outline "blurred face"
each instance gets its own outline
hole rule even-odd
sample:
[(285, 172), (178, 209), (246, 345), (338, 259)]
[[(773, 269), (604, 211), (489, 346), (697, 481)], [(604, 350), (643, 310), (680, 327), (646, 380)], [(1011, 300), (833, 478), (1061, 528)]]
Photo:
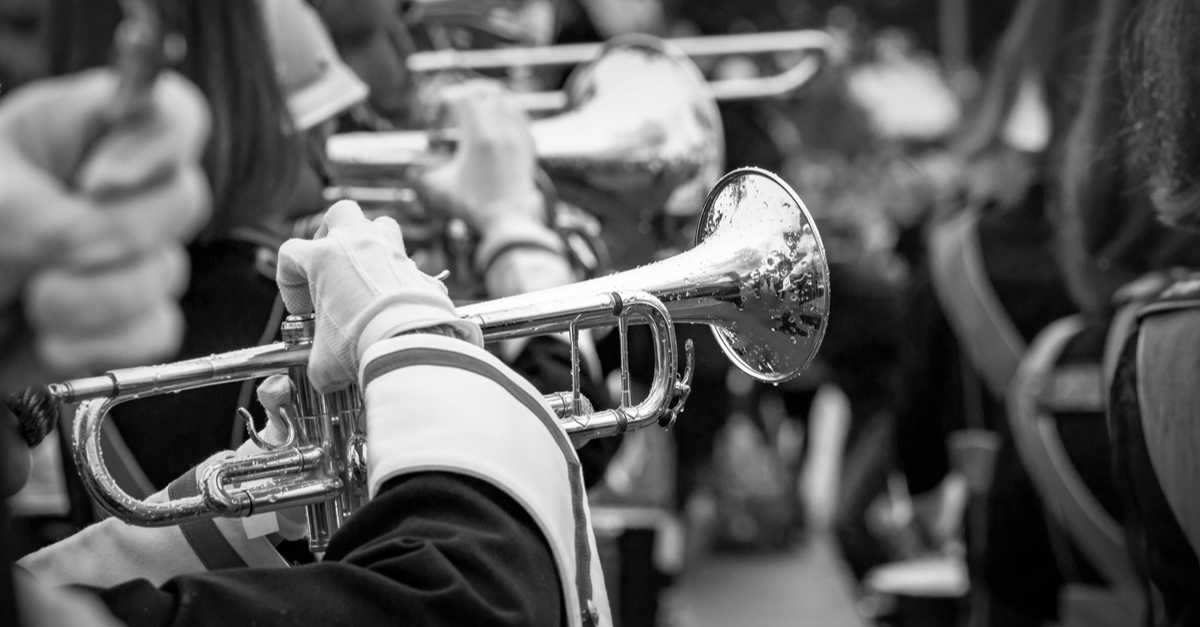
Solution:
[(6, 92), (22, 84), (47, 75), (48, 59), (43, 43), (43, 37), (50, 0), (0, 0), (0, 93)]

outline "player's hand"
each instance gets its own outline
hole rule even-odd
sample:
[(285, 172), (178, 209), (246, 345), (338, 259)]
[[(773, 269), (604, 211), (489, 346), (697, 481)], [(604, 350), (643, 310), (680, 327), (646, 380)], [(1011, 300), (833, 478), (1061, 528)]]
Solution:
[(165, 72), (154, 85), (150, 106), (131, 118), (114, 122), (105, 115), (118, 83), (112, 71), (98, 70), (30, 84), (9, 94), (0, 111), (0, 217), (0, 311), (8, 311), (10, 330), (13, 304), (20, 298), (32, 337), (33, 353), (42, 365), (58, 373), (133, 365), (165, 357), (176, 351), (182, 336), (182, 318), (176, 300), (186, 287), (188, 267), (184, 246), (207, 220), (211, 196), (199, 161), (208, 137), (209, 115), (204, 98), (195, 87), (176, 74)]
[(451, 124), (460, 130), (460, 138), (454, 156), (448, 163), (435, 167), (422, 177), (424, 193), (431, 201), (463, 219), (477, 232), (486, 233), (496, 222), (514, 220), (545, 222), (545, 212), (541, 196), (535, 184), (536, 166), (533, 141), (528, 128), (529, 121), (508, 92), (492, 81), (476, 80), (446, 87), (440, 94)]
[(459, 318), (443, 284), (419, 270), (406, 253), (399, 225), (387, 216), (368, 221), (356, 203), (342, 200), (330, 209), (313, 240), (291, 239), (280, 248), (277, 281), (284, 303), (292, 314), (316, 313), (317, 328), (309, 364), (309, 378), (318, 390), (325, 393), (341, 389), (357, 380), (359, 361), (363, 353), (372, 343), (399, 333), (435, 326), (449, 327), (461, 338), (482, 346), (482, 336), (478, 325)]

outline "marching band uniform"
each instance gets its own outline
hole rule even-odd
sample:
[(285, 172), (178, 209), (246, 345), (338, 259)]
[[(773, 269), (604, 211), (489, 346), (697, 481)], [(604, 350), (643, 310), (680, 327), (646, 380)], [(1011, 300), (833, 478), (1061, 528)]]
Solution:
[[(335, 621), (382, 625), (407, 620), (423, 624), (612, 624), (592, 534), (579, 464), (569, 440), (537, 390), (483, 348), (478, 328), (457, 318), (444, 291), (438, 295), (402, 268), (400, 286), (388, 288), (388, 278), (374, 269), (369, 280), (382, 286), (384, 296), (363, 298), (364, 286), (339, 276), (317, 284), (323, 303), (340, 302), (343, 310), (363, 313), (319, 326), (309, 374), (320, 390), (349, 383), (347, 366), (360, 360), (355, 378), (364, 390), (370, 458), (368, 474), (371, 500), (335, 535), (323, 562), (286, 569), (232, 569), (175, 576), (159, 588), (144, 578), (98, 592), (116, 616), (132, 624), (225, 624), (231, 621), (270, 625)], [(300, 276), (327, 265), (334, 249), (296, 248), (280, 251), (306, 268)], [(367, 224), (356, 209), (334, 207), (341, 224)], [(292, 311), (304, 308), (293, 284), (290, 292), (281, 268), (281, 289)], [(337, 240), (356, 252), (364, 249), (361, 233)], [(388, 261), (361, 256), (360, 267), (388, 268)], [(422, 331), (431, 326), (455, 337)], [(195, 563), (165, 569), (195, 570)], [(145, 530), (160, 537), (168, 530)], [(407, 258), (392, 263), (411, 266)]]
[[(273, 272), (273, 251), (283, 239), (268, 228), (241, 228), (225, 239), (193, 247), (192, 285), (181, 301), (188, 327), (178, 359), (184, 359), (262, 344), (275, 340), (281, 311), (273, 281), (262, 274)], [(239, 436), (234, 409), (251, 404), (248, 384), (214, 386), (201, 391), (188, 391), (114, 409), (112, 431), (117, 431), (129, 452), (121, 462), (132, 480), (126, 489), (143, 497), (166, 485), (212, 451), (228, 448)], [(260, 0), (274, 55), (281, 60), (278, 79), (288, 95), (288, 104), (297, 131), (306, 132), (367, 98), (367, 88), (338, 57), (313, 9), (296, 0)], [(489, 297), (495, 298), (573, 282), (575, 278), (560, 237), (542, 224), (523, 224), (484, 235), (473, 260), (484, 279)], [(504, 353), (505, 359), (546, 393), (569, 388), (570, 353), (566, 344), (547, 338), (536, 338)], [(582, 448), (588, 484), (598, 481), (616, 442), (593, 442)], [(204, 420), (181, 420), (170, 435), (144, 427), (154, 416), (204, 416)], [(588, 377), (583, 379), (584, 392), (600, 409), (608, 406), (607, 392)], [(375, 14), (367, 10), (366, 15), (340, 14), (342, 31), (354, 31), (353, 24)]]
[[(1158, 165), (1174, 164), (1167, 156), (1138, 154), (1146, 144), (1160, 145), (1145, 120), (1170, 118), (1162, 108), (1192, 94), (1192, 86), (1165, 89), (1160, 81), (1184, 80), (1183, 68), (1194, 69), (1194, 58), (1181, 54), (1179, 74), (1158, 66), (1165, 58), (1150, 56), (1136, 64), (1122, 55), (1140, 56), (1155, 46), (1174, 49), (1177, 37), (1192, 38), (1187, 30), (1173, 33), (1160, 22), (1135, 37), (1131, 33), (1150, 24), (1138, 24), (1156, 13), (1154, 4), (1117, 0), (1100, 4), (1107, 23), (1097, 34), (1107, 45), (1093, 53), (1085, 98), (1075, 130), (1073, 158), (1064, 181), (1063, 250), (1069, 282), (1084, 308), (1107, 313), (1113, 321), (1088, 321), (1100, 331), (1101, 396), (1106, 401), (1112, 466), (1104, 476), (1114, 483), (1124, 510), (1118, 534), (1106, 534), (1123, 542), (1128, 574), (1125, 585), (1144, 598), (1146, 624), (1194, 624), (1200, 616), (1195, 605), (1198, 570), (1188, 508), (1196, 493), (1188, 484), (1196, 474), (1189, 450), (1194, 441), (1194, 381), (1188, 378), (1196, 358), (1191, 290), (1186, 279), (1159, 294), (1165, 279), (1138, 276), (1173, 267), (1200, 268), (1196, 235), (1168, 226), (1160, 195)], [(1188, 23), (1170, 7), (1170, 23)], [(1117, 67), (1142, 72), (1132, 76)], [(1151, 107), (1144, 92), (1152, 90)], [(1187, 131), (1170, 129), (1175, 137)]]
[(1200, 430), (1195, 429), (1195, 415), (1198, 402), (1196, 380), (1200, 340), (1197, 321), (1200, 303), (1197, 275), (1191, 274), (1177, 278), (1156, 295), (1134, 303), (1128, 308), (1134, 312), (1132, 324), (1116, 334), (1115, 350), (1108, 355), (1112, 363), (1109, 396), (1109, 426), (1115, 447), (1114, 474), (1128, 511), (1124, 521), (1130, 549), (1146, 579), (1146, 598), (1156, 600), (1149, 613), (1158, 625), (1192, 625), (1200, 619), (1196, 582), (1200, 580), (1200, 520), (1196, 507)]
[[(208, 625), (254, 622), (261, 625), (332, 622), (371, 625), (410, 618), (419, 624), (557, 624), (564, 613), (572, 626), (581, 624), (581, 590), (593, 589), (587, 600), (602, 600), (604, 590), (591, 534), (583, 504), (578, 464), (566, 439), (532, 387), (490, 354), (458, 340), (416, 334), (390, 340), (373, 349), (364, 362), (363, 371), (381, 372), (365, 386), (369, 415), (390, 417), (388, 430), (369, 427), (372, 500), (336, 534), (323, 563), (287, 568), (266, 556), (247, 562), (256, 570), (225, 570), (207, 574), (197, 559), (183, 550), (186, 545), (178, 528), (138, 529), (110, 519), (93, 527), (108, 526), (93, 538), (129, 537), (101, 554), (68, 538), (54, 583), (105, 584), (104, 576), (129, 579), (122, 585), (98, 592), (115, 615), (132, 625)], [(121, 564), (149, 574), (157, 564), (143, 560), (163, 547), (178, 561), (141, 580), (114, 572)], [(89, 557), (105, 560), (95, 572), (85, 568)], [(396, 439), (386, 449), (381, 432), (387, 431)], [(222, 528), (240, 529), (242, 521), (230, 520)], [(21, 565), (32, 566), (40, 561), (37, 553)], [(371, 603), (345, 601), (354, 598), (376, 599)], [(31, 570), (41, 580), (44, 572), (35, 566)]]

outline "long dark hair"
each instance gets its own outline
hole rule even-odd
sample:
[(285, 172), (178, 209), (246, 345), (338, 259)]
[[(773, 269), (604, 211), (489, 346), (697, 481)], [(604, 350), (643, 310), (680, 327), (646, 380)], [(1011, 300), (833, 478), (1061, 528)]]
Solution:
[[(1072, 295), (1084, 310), (1101, 310), (1110, 306), (1113, 293), (1119, 287), (1144, 273), (1176, 266), (1200, 267), (1200, 238), (1163, 225), (1156, 217), (1143, 158), (1135, 157), (1145, 126), (1129, 125), (1128, 108), (1130, 85), (1122, 79), (1121, 58), (1131, 16), (1146, 15), (1135, 11), (1136, 0), (1102, 0), (1089, 58), (1083, 99), (1064, 145), (1056, 196), (1061, 258)], [(1182, 39), (1192, 35), (1170, 30)]]
[(1149, 193), (1158, 215), (1169, 224), (1200, 229), (1200, 5), (1193, 0), (1148, 0), (1136, 12), (1122, 59), (1128, 97), (1129, 164), (1146, 178)]
[[(264, 224), (293, 202), (294, 178), (302, 155), (300, 142), (293, 132), (285, 99), (277, 85), (271, 53), (257, 3), (251, 0), (159, 0), (165, 24), (171, 30), (185, 36), (188, 52), (176, 69), (196, 84), (207, 98), (213, 117), (212, 135), (203, 160), (213, 193), (214, 209), (212, 220), (200, 238), (214, 240), (241, 226)], [(123, 15), (116, 0), (56, 0), (47, 40), (51, 71), (55, 74), (66, 74), (108, 63), (115, 28)]]

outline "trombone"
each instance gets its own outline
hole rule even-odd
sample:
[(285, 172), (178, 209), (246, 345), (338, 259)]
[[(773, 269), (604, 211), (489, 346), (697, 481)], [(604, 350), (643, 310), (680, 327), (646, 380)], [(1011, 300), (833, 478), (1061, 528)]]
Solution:
[[(822, 342), (829, 310), (829, 273), (823, 246), (808, 209), (786, 183), (768, 172), (747, 167), (722, 177), (704, 202), (694, 249), (637, 269), (548, 290), (460, 307), (458, 315), (478, 323), (488, 341), (564, 332), (572, 336), (573, 390), (549, 395), (544, 399), (575, 444), (653, 425), (670, 426), (690, 391), (692, 345), (685, 346), (686, 367), (680, 376), (673, 323), (709, 324), (726, 356), (743, 371), (760, 381), (777, 382), (792, 378), (810, 363)], [(213, 517), (240, 517), (306, 505), (311, 551), (323, 554), (333, 532), (366, 500), (366, 437), (363, 431), (361, 393), (356, 388), (320, 395), (309, 385), (306, 368), (314, 327), (312, 316), (297, 316), (284, 323), (285, 342), (170, 364), (117, 370), (98, 376), (50, 385), (36, 402), (51, 407), (82, 401), (74, 424), (72, 451), (86, 488), (105, 511), (136, 526), (164, 526)], [(294, 387), (287, 418), (288, 442), (252, 456), (220, 462), (206, 471), (196, 496), (157, 502), (141, 501), (124, 492), (104, 464), (100, 442), (103, 423), (113, 406), (147, 396), (286, 372)], [(617, 409), (594, 411), (579, 392), (577, 333), (580, 329), (617, 326), (621, 339), (622, 394)], [(656, 348), (654, 379), (646, 399), (636, 405), (632, 402), (625, 339), (629, 323), (649, 323)]]
[[(780, 32), (664, 39), (664, 44), (690, 59), (744, 55), (797, 53), (803, 55), (797, 63), (780, 73), (767, 77), (715, 80), (708, 83), (712, 96), (718, 101), (734, 101), (785, 97), (795, 93), (815, 76), (834, 48), (834, 40), (827, 32), (816, 30), (794, 30)], [(606, 43), (593, 43), (534, 47), (479, 50), (443, 50), (418, 52), (408, 56), (407, 65), (412, 73), (433, 73), (458, 70), (485, 71), (507, 70), (513, 68), (539, 68), (573, 66), (593, 60), (603, 53)], [(570, 101), (566, 93), (559, 91), (520, 94), (523, 106), (532, 113), (559, 110)]]

